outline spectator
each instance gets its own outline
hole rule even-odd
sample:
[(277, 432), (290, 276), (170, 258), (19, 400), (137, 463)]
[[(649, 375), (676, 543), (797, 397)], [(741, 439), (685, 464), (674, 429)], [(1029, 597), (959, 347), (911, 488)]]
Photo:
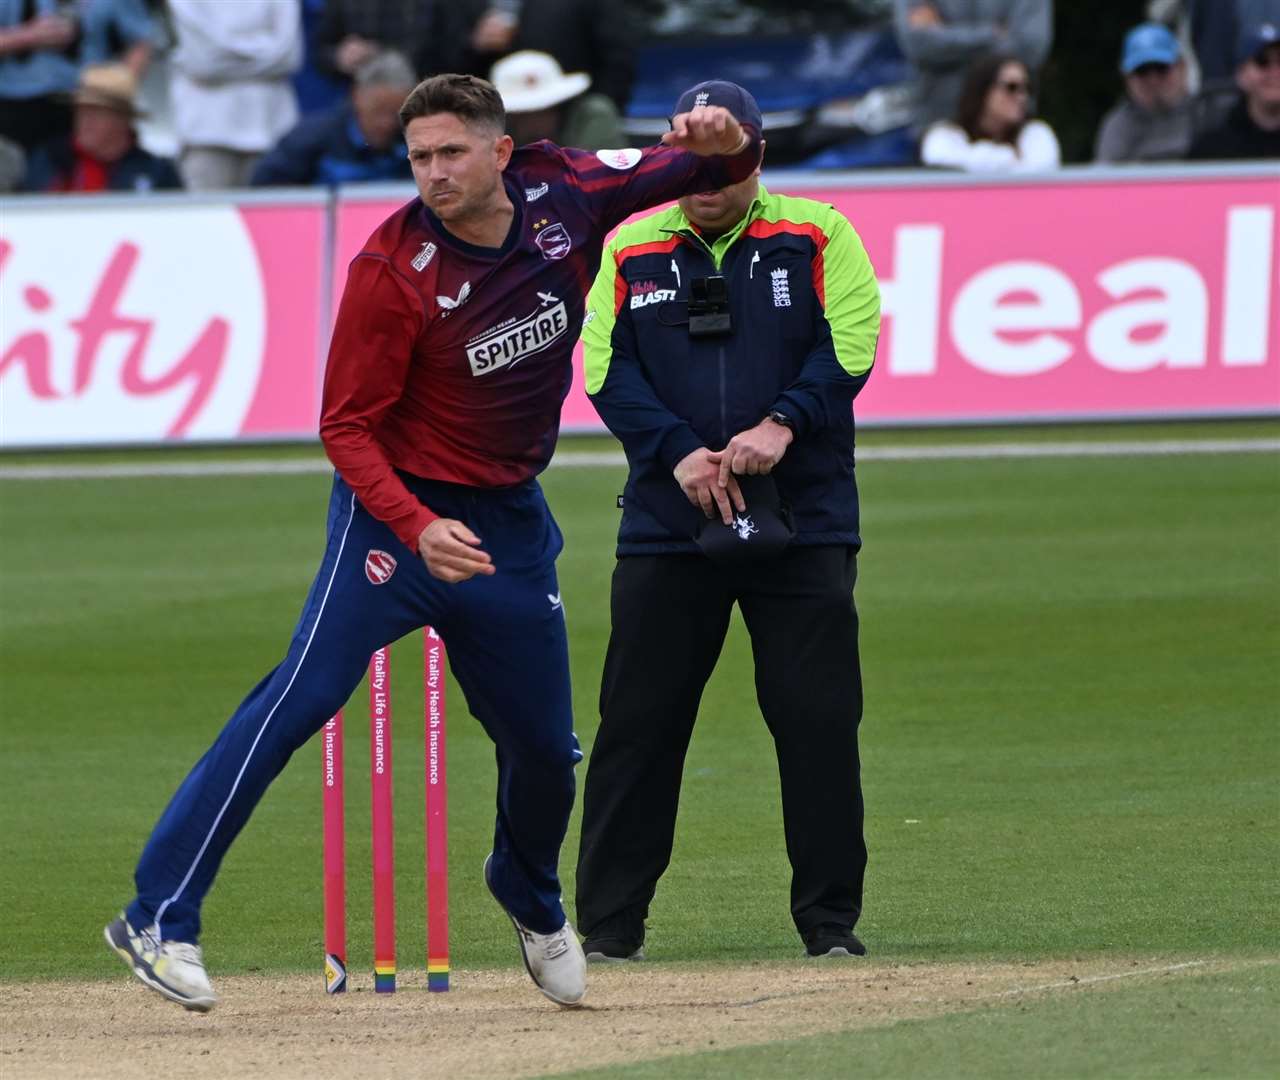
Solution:
[(922, 144), (922, 160), (925, 165), (960, 169), (971, 172), (1026, 172), (1058, 168), (1060, 161), (1059, 145), (1051, 128), (1041, 120), (1028, 119), (1032, 87), (1028, 68), (1016, 57), (998, 55), (980, 59), (967, 74), (953, 121), (940, 121), (929, 127)]
[(73, 97), (74, 111), (72, 135), (57, 136), (34, 151), (29, 159), (24, 189), (36, 192), (144, 191), (181, 188), (182, 184), (171, 161), (150, 154), (138, 145), (133, 123), (140, 114), (136, 106), (137, 80), (128, 64), (89, 65), (82, 71), (79, 86)]
[(174, 126), (181, 146), (180, 163), (186, 186), (194, 190), (215, 190), (247, 185), (255, 163), (297, 120), (297, 105), (288, 77), (300, 65), (302, 50), (299, 0), (168, 0), (178, 41), (172, 59), (171, 96)]
[(458, 57), (443, 56), (444, 66), (483, 75), (499, 59), (515, 52), (534, 51), (552, 55), (564, 71), (588, 73), (594, 91), (611, 99), (619, 113), (626, 111), (635, 72), (633, 41), (636, 35), (627, 6), (617, 0), (463, 0), (465, 29), (448, 31), (468, 41), (469, 47)]
[(1220, 126), (1204, 133), (1193, 144), (1190, 155), (1193, 159), (1248, 159), (1280, 157), (1280, 24), (1265, 22), (1247, 27), (1241, 35), (1237, 52), (1236, 81), (1242, 95)]
[(902, 49), (919, 73), (919, 103), (916, 130), (924, 131), (932, 122), (955, 115), (967, 69), (980, 57), (997, 52), (1017, 58), (1030, 73), (1036, 73), (1048, 55), (1052, 39), (1053, 0), (894, 0), (896, 32)]
[(1145, 23), (1129, 31), (1124, 42), (1120, 69), (1124, 77), (1126, 97), (1104, 116), (1097, 135), (1095, 157), (1099, 162), (1133, 162), (1183, 159), (1186, 155), (1192, 136), (1192, 102), (1188, 92), (1186, 63), (1178, 40), (1169, 29), (1157, 23)]
[(301, 114), (326, 111), (339, 105), (345, 100), (349, 89), (348, 79), (339, 78), (329, 69), (322, 70), (317, 32), (326, 12), (330, 6), (329, 0), (301, 0), (301, 8), (304, 55), (302, 64), (292, 80)]
[(157, 28), (143, 0), (79, 0), (77, 8), (81, 33), (80, 62), (86, 65), (119, 62), (128, 66), (137, 80), (141, 81), (154, 52)]
[(0, 194), (15, 192), (22, 185), (26, 172), (26, 156), (21, 146), (9, 138), (0, 137)]
[(1280, 23), (1280, 0), (1185, 0), (1191, 40), (1204, 84), (1210, 88), (1233, 81), (1237, 64), (1236, 50), (1243, 27), (1255, 26), (1267, 22)]
[(451, 35), (440, 22), (443, 5), (427, 0), (328, 0), (321, 13), (315, 36), (315, 60), (320, 71), (346, 81), (352, 80), (356, 71), (382, 50), (396, 50), (407, 56), (417, 73), (424, 76), (438, 70), (444, 41)]
[(563, 146), (596, 150), (621, 146), (620, 119), (614, 102), (603, 94), (588, 92), (592, 78), (583, 72), (565, 73), (553, 57), (545, 53), (526, 50), (509, 55), (494, 65), (490, 79), (502, 98), (506, 110), (508, 131), (517, 146), (547, 138)]
[(74, 48), (78, 31), (77, 23), (66, 14), (60, 0), (0, 0), (0, 136), (14, 141), (26, 152), (50, 137), (70, 133), (71, 109), (66, 96), (76, 87), (77, 67)]
[(413, 70), (403, 55), (388, 51), (376, 55), (357, 70), (349, 101), (327, 112), (304, 117), (256, 167), (251, 182), (256, 186), (355, 183), (413, 178), (399, 122), (399, 108), (418, 82)]

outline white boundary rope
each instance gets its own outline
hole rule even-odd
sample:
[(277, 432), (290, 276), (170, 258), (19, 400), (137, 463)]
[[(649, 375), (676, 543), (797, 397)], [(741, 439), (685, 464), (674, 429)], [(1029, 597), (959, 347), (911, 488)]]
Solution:
[[(1149, 457), (1153, 456), (1261, 453), (1280, 452), (1280, 438), (1248, 438), (1086, 442), (1027, 442), (885, 446), (861, 448), (856, 455), (858, 462), (877, 462), (1097, 457)], [(132, 479), (165, 477), (254, 476), (320, 474), (331, 472), (333, 467), (322, 457), (290, 459), (250, 458), (233, 460), (179, 461), (0, 465), (0, 480), (51, 480)], [(622, 451), (597, 452), (566, 450), (553, 457), (552, 468), (624, 467), (626, 462)]]

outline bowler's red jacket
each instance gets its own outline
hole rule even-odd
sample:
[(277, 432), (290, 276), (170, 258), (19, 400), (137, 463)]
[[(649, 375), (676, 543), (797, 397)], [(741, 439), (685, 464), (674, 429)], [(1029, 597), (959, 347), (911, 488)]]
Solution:
[(605, 234), (633, 213), (689, 193), (712, 190), (746, 179), (760, 160), (760, 133), (748, 127), (749, 144), (735, 156), (703, 157), (665, 146), (591, 153), (540, 142), (517, 149), (502, 177), (516, 212), (502, 248), (480, 248), (453, 237), (418, 198), (395, 213), (376, 230), (351, 264), (328, 356), (319, 433), (329, 458), (363, 505), (414, 551), (421, 531), (437, 516), (409, 492), (395, 471), (487, 489), (521, 483), (546, 468), (556, 442), (561, 406), (571, 384), (571, 355), (583, 324), (585, 296), (598, 270)]

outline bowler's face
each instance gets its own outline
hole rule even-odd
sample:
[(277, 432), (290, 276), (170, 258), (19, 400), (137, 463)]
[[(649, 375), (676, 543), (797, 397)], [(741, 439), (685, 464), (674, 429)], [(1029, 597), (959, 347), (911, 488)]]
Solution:
[(470, 126), (454, 113), (440, 113), (411, 120), (405, 132), (408, 153), (419, 192), (425, 204), (444, 222), (466, 219), (489, 206), (495, 192), (501, 185), (501, 173), (510, 158), (513, 144), (509, 136), (480, 125)]

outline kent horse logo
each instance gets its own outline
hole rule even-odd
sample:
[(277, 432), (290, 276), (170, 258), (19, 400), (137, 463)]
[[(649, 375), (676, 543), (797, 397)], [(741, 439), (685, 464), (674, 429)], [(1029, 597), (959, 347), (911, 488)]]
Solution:
[(732, 526), (731, 526), (740, 540), (745, 541), (749, 540), (749, 537), (759, 531), (758, 527), (751, 516), (739, 514), (735, 516)]
[(385, 584), (394, 573), (397, 565), (396, 559), (386, 552), (378, 549), (370, 549), (367, 555), (364, 566), (365, 575), (371, 584), (376, 585)]

